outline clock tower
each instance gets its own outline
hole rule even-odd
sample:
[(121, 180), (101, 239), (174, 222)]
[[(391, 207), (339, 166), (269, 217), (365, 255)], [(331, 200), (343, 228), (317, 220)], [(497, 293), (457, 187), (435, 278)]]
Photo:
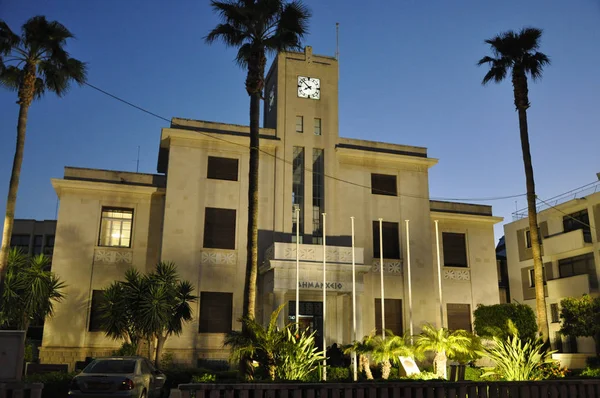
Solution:
[[(278, 154), (276, 196), (283, 199), (283, 203), (276, 206), (275, 223), (279, 231), (294, 235), (299, 222), (302, 243), (320, 243), (322, 239), (322, 212), (327, 213), (327, 234), (330, 235), (335, 230), (334, 201), (335, 190), (331, 179), (325, 178), (325, 174), (334, 175), (336, 166), (335, 155), (335, 147), (338, 142), (338, 62), (334, 57), (314, 55), (311, 47), (307, 46), (303, 52), (283, 52), (278, 54), (267, 74), (265, 88), (264, 127), (276, 129), (276, 136), (283, 141), (283, 153)], [(295, 207), (300, 209), (300, 216), (297, 221), (294, 211)]]

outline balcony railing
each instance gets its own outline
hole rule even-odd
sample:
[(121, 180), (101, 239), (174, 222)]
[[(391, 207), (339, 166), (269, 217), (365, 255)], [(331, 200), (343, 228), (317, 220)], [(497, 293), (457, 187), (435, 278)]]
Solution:
[(551, 236), (543, 240), (544, 255), (548, 256), (555, 255), (579, 249), (584, 248), (586, 240), (582, 229), (575, 230)]

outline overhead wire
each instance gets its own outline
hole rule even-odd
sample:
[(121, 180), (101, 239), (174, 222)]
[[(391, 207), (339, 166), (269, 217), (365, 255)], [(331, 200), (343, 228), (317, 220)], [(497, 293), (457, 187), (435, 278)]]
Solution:
[[(386, 192), (400, 197), (404, 197), (428, 200), (464, 202), (506, 200), (521, 197), (526, 195), (526, 193), (493, 197), (475, 198), (455, 198), (433, 197), (427, 197), (395, 192)], [(90, 83), (86, 82), (84, 84), (97, 91), (127, 105), (147, 114), (164, 121), (170, 123), (171, 127), (180, 127), (188, 129), (192, 126), (181, 125), (169, 119), (135, 104), (96, 86)], [(317, 175), (322, 174), (324, 178), (328, 178), (339, 182), (371, 190), (372, 187), (324, 173), (315, 172), (307, 166), (303, 169)], [(220, 137), (215, 134), (211, 134), (198, 130), (193, 130), (197, 133), (229, 144), (243, 147), (249, 150), (252, 149), (250, 146), (236, 142)], [(293, 165), (292, 161), (287, 160), (270, 153), (262, 149), (258, 148), (259, 152), (290, 165)]]

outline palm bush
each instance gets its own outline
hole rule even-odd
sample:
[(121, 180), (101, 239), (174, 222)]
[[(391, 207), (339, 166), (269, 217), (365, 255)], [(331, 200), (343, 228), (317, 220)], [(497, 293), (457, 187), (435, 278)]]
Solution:
[(342, 349), (345, 354), (351, 354), (355, 352), (358, 358), (358, 371), (360, 372), (364, 371), (365, 375), (368, 380), (372, 380), (373, 376), (370, 367), (370, 363), (369, 356), (373, 350), (374, 346), (374, 342), (375, 336), (376, 331), (374, 330), (368, 335), (364, 336), (362, 340), (355, 341), (351, 344), (347, 345)]
[(447, 375), (446, 365), (448, 356), (454, 357), (461, 353), (465, 354), (469, 353), (472, 342), (468, 332), (464, 330), (458, 330), (451, 332), (446, 328), (436, 329), (432, 324), (427, 324), (423, 326), (421, 333), (417, 337), (415, 343), (417, 353), (434, 352), (434, 371), (437, 375), (446, 379)]
[(490, 346), (485, 346), (482, 354), (488, 357), (495, 362), (495, 367), (491, 368), (485, 368), (485, 373), (480, 377), (486, 377), (495, 376), (507, 381), (517, 381), (540, 380), (548, 377), (544, 371), (544, 366), (548, 364), (554, 364), (556, 361), (551, 358), (552, 353), (557, 351), (548, 351), (544, 348), (544, 344), (541, 339), (531, 340), (522, 340), (513, 328), (512, 334), (504, 340), (494, 336)]
[(405, 337), (394, 335), (390, 330), (386, 330), (386, 335), (385, 339), (380, 336), (376, 336), (373, 340), (372, 357), (374, 361), (380, 363), (382, 375), (382, 379), (388, 379), (390, 375), (392, 364), (398, 362), (400, 356), (410, 357), (414, 357), (414, 351), (410, 345), (406, 341)]

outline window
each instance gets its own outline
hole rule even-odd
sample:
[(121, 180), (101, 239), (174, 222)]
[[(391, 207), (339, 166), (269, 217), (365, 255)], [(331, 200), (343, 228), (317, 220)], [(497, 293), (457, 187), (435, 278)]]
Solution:
[(95, 332), (102, 331), (102, 324), (101, 317), (102, 313), (101, 311), (101, 307), (105, 301), (104, 291), (100, 290), (93, 290), (92, 295), (92, 299), (90, 311), (89, 322), (89, 326), (88, 330), (91, 332)]
[(554, 347), (551, 348), (555, 349), (558, 353), (562, 353), (564, 352), (562, 338), (562, 334), (558, 331), (554, 333)]
[(44, 250), (44, 254), (47, 255), (52, 256), (55, 242), (55, 235), (46, 235), (45, 238)]
[[(394, 222), (384, 222), (382, 224), (383, 246), (383, 258), (388, 259), (400, 259), (399, 230), (399, 224)], [(380, 258), (380, 239), (379, 221), (373, 221), (373, 258)]]
[[(402, 301), (401, 299), (385, 299), (384, 303), (385, 319), (385, 328), (391, 330), (396, 335), (404, 335), (403, 326)], [(381, 299), (377, 298), (375, 300), (375, 323), (378, 334), (381, 334), (382, 327), (381, 308)]]
[(563, 217), (563, 221), (564, 233), (579, 229), (583, 230), (584, 241), (591, 244), (591, 232), (588, 211), (587, 213), (587, 208), (583, 210), (578, 212), (573, 213)]
[(554, 323), (558, 323), (559, 321), (559, 311), (558, 304), (556, 303), (552, 304), (550, 304), (551, 316), (551, 322)]
[(37, 255), (42, 254), (43, 236), (41, 235), (35, 235), (34, 238), (33, 254)]
[(447, 307), (448, 329), (452, 331), (461, 329), (470, 332), (472, 331), (471, 324), (471, 315), (470, 304), (454, 304), (448, 303)]
[(372, 194), (382, 195), (397, 196), (397, 183), (395, 175), (371, 174), (371, 178)]
[(296, 116), (296, 132), (302, 133), (303, 131), (303, 116)]
[(131, 241), (133, 214), (133, 209), (104, 208), (103, 206), (99, 244), (99, 246), (124, 247), (131, 247)]
[(238, 159), (208, 156), (207, 177), (209, 179), (213, 179), (233, 181), (238, 181)]
[(594, 256), (592, 252), (587, 254), (559, 260), (559, 275), (561, 278), (573, 276), (577, 275), (588, 274), (595, 276), (595, 271)]
[(466, 248), (466, 236), (462, 233), (456, 233), (442, 232), (443, 247), (444, 265), (452, 267), (468, 267)]
[[(531, 236), (530, 231), (528, 228), (525, 232), (526, 248), (531, 248), (532, 246)], [(543, 243), (541, 232), (539, 226), (538, 229), (538, 237), (540, 245), (544, 244)]]
[(212, 208), (206, 207), (205, 212), (204, 237), (203, 248), (235, 249), (236, 227), (236, 210), (232, 209), (226, 209)]
[(322, 223), (322, 213), (325, 211), (324, 206), (324, 149), (313, 148), (313, 165), (312, 169), (313, 183), (313, 233), (312, 231), (313, 244), (321, 244), (323, 236)]
[[(534, 269), (530, 269), (529, 271), (530, 287), (535, 287), (535, 278)], [(544, 283), (542, 284), (546, 285), (547, 283), (546, 269), (544, 265), (543, 270), (543, 277)]]
[(21, 250), (23, 253), (28, 254), (29, 252), (30, 239), (30, 235), (18, 234), (16, 234), (11, 236), (11, 248), (15, 248)]
[(232, 329), (232, 305), (233, 293), (208, 292), (201, 292), (200, 303), (200, 310), (199, 333), (229, 333)]
[(319, 136), (322, 135), (321, 130), (321, 119), (319, 118), (315, 118), (314, 121), (314, 134)]
[[(301, 240), (304, 232), (304, 183), (305, 165), (304, 148), (295, 146), (293, 149), (292, 188), (292, 242), (295, 242), (296, 238), (296, 232), (298, 228)], [(296, 220), (295, 208), (299, 208), (300, 212), (299, 216), (299, 220)]]

